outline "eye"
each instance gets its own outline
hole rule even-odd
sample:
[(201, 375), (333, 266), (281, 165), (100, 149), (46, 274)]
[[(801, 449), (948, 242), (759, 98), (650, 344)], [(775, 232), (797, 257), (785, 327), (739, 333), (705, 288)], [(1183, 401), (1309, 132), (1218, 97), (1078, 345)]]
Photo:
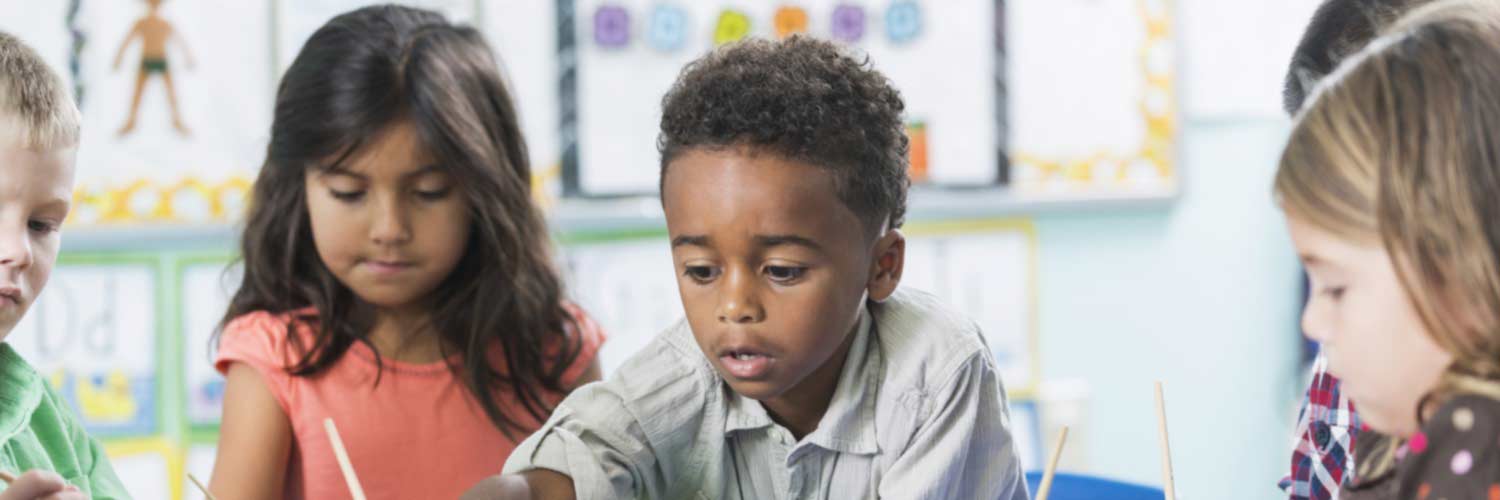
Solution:
[(451, 193), (451, 189), (447, 188), (441, 188), (443, 189), (431, 190), (416, 190), (415, 194), (421, 199), (429, 201), (436, 201), (446, 198)]
[(365, 195), (365, 191), (360, 190), (352, 191), (343, 191), (330, 189), (329, 193), (333, 197), (338, 200), (346, 202), (352, 202), (359, 201)]
[(773, 281), (781, 283), (788, 283), (793, 282), (801, 278), (807, 271), (807, 267), (789, 266), (767, 266), (764, 271)]
[(719, 271), (715, 268), (710, 266), (690, 265), (685, 267), (684, 275), (699, 283), (705, 283), (712, 280), (717, 277)]
[(1337, 287), (1326, 287), (1321, 290), (1320, 293), (1334, 300), (1338, 300), (1341, 299), (1347, 287), (1339, 286)]
[(28, 221), (28, 229), (36, 233), (43, 234), (52, 233), (58, 229), (58, 224), (45, 220), (33, 219)]

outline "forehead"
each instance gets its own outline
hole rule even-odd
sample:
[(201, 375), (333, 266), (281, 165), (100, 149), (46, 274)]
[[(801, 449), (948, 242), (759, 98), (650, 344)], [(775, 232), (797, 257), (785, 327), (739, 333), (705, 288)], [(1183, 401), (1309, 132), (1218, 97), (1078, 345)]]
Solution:
[(666, 211), (669, 232), (675, 235), (737, 232), (742, 235), (797, 235), (828, 243), (834, 243), (850, 238), (859, 239), (861, 225), (854, 213), (836, 196), (833, 176), (825, 169), (778, 155), (751, 151), (743, 148), (687, 150), (669, 165), (663, 184), (663, 204)]
[[(391, 176), (396, 177), (414, 172), (431, 165), (434, 158), (414, 126), (409, 121), (401, 120), (387, 127), (361, 145), (335, 166), (340, 170), (376, 178)], [(336, 158), (328, 160), (330, 165)]]
[(46, 196), (66, 200), (70, 198), (73, 182), (76, 150), (72, 148), (48, 150), (38, 150), (26, 148), (12, 142), (0, 141), (0, 195), (10, 199)]

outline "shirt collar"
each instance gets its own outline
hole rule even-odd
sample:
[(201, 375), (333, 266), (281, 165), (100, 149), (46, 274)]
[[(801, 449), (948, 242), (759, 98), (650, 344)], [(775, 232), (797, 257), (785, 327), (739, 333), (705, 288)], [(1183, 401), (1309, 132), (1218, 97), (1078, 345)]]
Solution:
[[(862, 307), (857, 328), (829, 406), (816, 429), (804, 438), (806, 442), (833, 451), (857, 454), (872, 454), (878, 451), (874, 421), (875, 405), (879, 383), (881, 360), (878, 348), (871, 345), (875, 327), (869, 309)], [(721, 384), (722, 390), (726, 391), (728, 405), (725, 428), (726, 436), (738, 431), (764, 428), (775, 424), (759, 402), (735, 393), (727, 384)]]

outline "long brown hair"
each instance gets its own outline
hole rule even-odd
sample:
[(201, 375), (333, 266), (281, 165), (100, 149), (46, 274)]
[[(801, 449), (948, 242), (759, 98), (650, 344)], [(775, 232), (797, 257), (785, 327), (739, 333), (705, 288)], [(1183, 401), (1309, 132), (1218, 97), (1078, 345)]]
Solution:
[[(293, 322), (315, 327), (312, 345), (302, 345), (297, 335), (289, 335), (300, 358), (289, 370), (293, 375), (312, 376), (332, 366), (356, 341), (368, 344), (374, 311), (327, 269), (314, 248), (305, 198), (305, 170), (327, 168), (326, 158), (345, 158), (396, 120), (410, 120), (441, 166), (456, 178), (471, 211), (472, 226), (463, 258), (432, 293), (432, 327), (442, 339), (445, 360), (455, 348), (463, 361), (452, 368), (501, 432), (529, 431), (522, 416), (501, 412), (496, 392), (515, 399), (531, 420), (543, 421), (551, 409), (543, 395), (562, 392), (562, 373), (581, 350), (571, 316), (563, 307), (561, 285), (551, 261), (548, 232), (531, 198), (528, 156), (514, 105), (487, 44), (475, 29), (452, 25), (435, 12), (396, 6), (362, 8), (333, 18), (313, 34), (284, 75), (278, 91), (267, 157), (254, 186), (241, 246), (244, 267), (243, 284), (234, 296), (219, 328), (250, 312), (294, 313), (311, 307), (315, 314), (294, 315)], [(496, 343), (503, 347), (505, 366), (494, 366), (489, 356)]]
[[(1457, 394), (1478, 394), (1500, 399), (1500, 139), (1500, 12), (1494, 1), (1447, 0), (1419, 8), (1393, 25), (1386, 34), (1346, 62), (1315, 89), (1311, 101), (1297, 119), (1275, 177), (1275, 194), (1286, 213), (1346, 239), (1382, 244), (1390, 256), (1408, 298), (1434, 342), (1453, 357), (1451, 365), (1417, 410), (1419, 416)], [(1389, 469), (1392, 453), (1384, 449), (1380, 465), (1360, 467), (1378, 472)]]

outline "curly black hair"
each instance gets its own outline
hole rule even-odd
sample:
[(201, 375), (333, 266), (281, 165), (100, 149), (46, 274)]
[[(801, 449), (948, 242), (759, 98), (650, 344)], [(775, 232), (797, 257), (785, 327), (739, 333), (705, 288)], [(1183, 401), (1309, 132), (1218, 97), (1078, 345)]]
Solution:
[(855, 58), (830, 42), (800, 35), (779, 41), (748, 39), (718, 48), (686, 66), (664, 98), (658, 145), (663, 180), (672, 161), (688, 149), (748, 146), (827, 169), (833, 175), (837, 197), (875, 233), (883, 227), (899, 228), (904, 220), (908, 177), (908, 140), (903, 119), (904, 100), (888, 79), (871, 65), (868, 58)]

